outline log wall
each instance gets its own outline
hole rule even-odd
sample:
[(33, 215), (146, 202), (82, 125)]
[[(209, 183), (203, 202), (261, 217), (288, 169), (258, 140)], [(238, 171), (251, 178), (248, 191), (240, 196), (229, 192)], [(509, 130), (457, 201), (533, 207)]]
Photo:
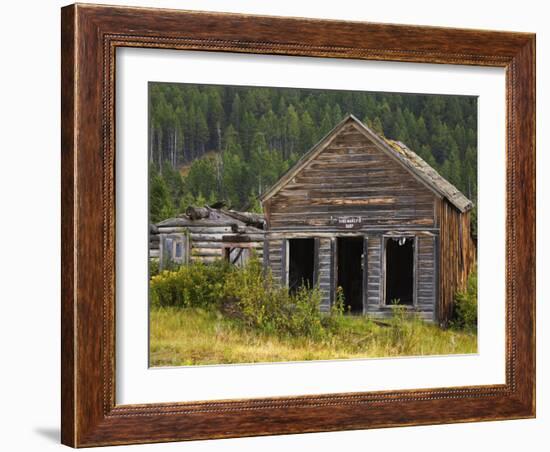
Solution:
[[(197, 227), (180, 227), (159, 228), (159, 235), (173, 237), (185, 237), (188, 242), (188, 255), (187, 262), (195, 262), (200, 261), (204, 263), (211, 263), (218, 259), (224, 258), (224, 251), (228, 246), (235, 247), (243, 247), (253, 250), (260, 261), (263, 259), (264, 247), (264, 232), (260, 230), (256, 232), (235, 233), (230, 226), (217, 226), (207, 227), (203, 226)], [(150, 248), (150, 257), (159, 256), (162, 260), (162, 249), (159, 254), (159, 248)]]

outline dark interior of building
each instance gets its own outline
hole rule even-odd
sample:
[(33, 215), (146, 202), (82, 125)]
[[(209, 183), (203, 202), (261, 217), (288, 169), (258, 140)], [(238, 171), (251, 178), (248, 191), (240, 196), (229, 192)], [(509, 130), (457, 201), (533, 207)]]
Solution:
[(402, 238), (396, 239), (391, 238), (387, 240), (386, 247), (386, 304), (390, 304), (413, 305), (413, 299), (414, 251), (414, 242), (412, 238)]
[(302, 286), (313, 288), (314, 270), (314, 239), (305, 238), (303, 239), (290, 239), (288, 251), (289, 253), (289, 275), (288, 282), (290, 293), (294, 293)]
[(363, 241), (363, 237), (339, 237), (337, 243), (337, 252), (338, 274), (337, 285), (343, 288), (346, 306), (351, 306), (351, 313), (363, 313), (363, 300), (362, 287), (363, 271), (362, 267)]

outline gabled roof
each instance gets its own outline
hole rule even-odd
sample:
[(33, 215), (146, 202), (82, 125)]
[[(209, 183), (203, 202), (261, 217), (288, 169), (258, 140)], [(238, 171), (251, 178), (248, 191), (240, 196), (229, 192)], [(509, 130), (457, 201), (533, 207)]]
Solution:
[(259, 198), (263, 203), (282, 189), (310, 162), (314, 159), (325, 149), (330, 145), (344, 127), (351, 124), (371, 141), (382, 151), (392, 158), (409, 172), (414, 177), (438, 196), (446, 199), (460, 211), (465, 212), (472, 208), (473, 203), (454, 186), (444, 178), (433, 168), (419, 156), (402, 143), (379, 136), (354, 116), (350, 113), (324, 137), (305, 154), (267, 191)]

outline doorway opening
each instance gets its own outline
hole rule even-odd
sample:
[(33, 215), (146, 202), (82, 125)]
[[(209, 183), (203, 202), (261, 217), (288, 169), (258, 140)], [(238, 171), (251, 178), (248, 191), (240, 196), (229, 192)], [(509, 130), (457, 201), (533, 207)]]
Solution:
[(400, 238), (388, 238), (386, 244), (386, 253), (385, 294), (386, 292), (385, 303), (388, 305), (396, 304), (403, 305), (413, 305), (414, 279), (414, 238), (398, 237)]
[(345, 307), (349, 306), (352, 313), (363, 313), (363, 241), (363, 237), (337, 237), (337, 286), (342, 287), (344, 296)]
[(303, 239), (288, 239), (289, 264), (288, 271), (288, 286), (291, 294), (295, 294), (300, 287), (313, 288), (314, 282), (314, 238), (305, 238)]

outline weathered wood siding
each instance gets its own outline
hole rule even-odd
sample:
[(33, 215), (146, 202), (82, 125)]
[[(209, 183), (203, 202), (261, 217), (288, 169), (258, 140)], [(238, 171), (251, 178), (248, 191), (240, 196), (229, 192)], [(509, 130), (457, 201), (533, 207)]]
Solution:
[(447, 202), (441, 200), (439, 207), (440, 242), (438, 259), (439, 265), (438, 321), (441, 325), (446, 326), (451, 318), (453, 311), (454, 298), (457, 291), (465, 289), (468, 276), (475, 266), (476, 260), (476, 247), (471, 235), (470, 226), (470, 212), (461, 213)]
[(334, 217), (351, 216), (360, 217), (362, 226), (417, 226), (430, 227), (434, 226), (435, 195), (397, 162), (380, 149), (363, 134), (357, 130), (353, 124), (349, 124), (339, 133), (337, 137), (311, 161), (285, 186), (267, 202), (268, 221), (270, 230), (281, 228), (331, 227), (334, 223)]
[(435, 320), (435, 313), (437, 284), (436, 253), (436, 237), (432, 235), (419, 235), (416, 242), (417, 246), (416, 255), (416, 310), (425, 320)]
[(286, 280), (282, 279), (286, 276), (282, 269), (283, 263), (283, 247), (284, 239), (279, 239), (266, 237), (268, 250), (267, 263), (274, 279), (277, 281), (281, 281), (282, 284), (286, 284)]
[(366, 310), (368, 314), (378, 313), (381, 309), (381, 304), (384, 290), (382, 285), (383, 281), (382, 262), (383, 240), (381, 235), (375, 235), (367, 237), (367, 251), (368, 255), (367, 278), (367, 292), (366, 296), (367, 306)]
[(317, 282), (321, 291), (322, 295), (321, 310), (325, 312), (329, 310), (331, 305), (331, 299), (332, 295), (331, 293), (332, 263), (332, 242), (330, 238), (319, 238), (319, 252), (317, 273), (318, 275)]

